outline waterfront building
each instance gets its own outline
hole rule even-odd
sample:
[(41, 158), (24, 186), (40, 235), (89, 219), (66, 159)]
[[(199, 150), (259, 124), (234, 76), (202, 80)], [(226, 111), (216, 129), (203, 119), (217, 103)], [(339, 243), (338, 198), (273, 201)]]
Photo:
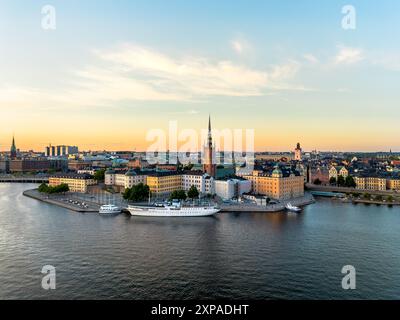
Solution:
[(204, 147), (203, 158), (203, 171), (212, 177), (216, 177), (216, 160), (215, 151), (212, 140), (211, 119), (209, 116), (208, 132), (208, 136), (206, 146)]
[(147, 184), (147, 178), (145, 174), (139, 173), (132, 169), (125, 171), (116, 171), (109, 168), (105, 173), (105, 185), (118, 187), (122, 191), (127, 188), (131, 188), (135, 185), (140, 183)]
[(298, 172), (290, 168), (276, 166), (273, 171), (267, 171), (255, 170), (252, 175), (243, 176), (244, 178), (252, 182), (252, 193), (260, 195), (264, 195), (277, 200), (284, 200), (304, 196), (304, 177)]
[(386, 178), (377, 176), (357, 176), (355, 177), (356, 189), (363, 190), (382, 191), (386, 190), (386, 184), (387, 186)]
[(175, 172), (152, 172), (147, 174), (147, 184), (150, 189), (151, 195), (155, 197), (163, 197), (167, 196), (174, 191), (181, 189), (181, 175), (179, 175)]
[(39, 172), (48, 171), (51, 167), (51, 162), (48, 160), (40, 158), (34, 158), (30, 159), (24, 158), (26, 159), (11, 159), (9, 163), (9, 171), (13, 173), (17, 173), (17, 172), (21, 173), (26, 172)]
[(67, 173), (65, 174), (57, 174), (49, 177), (49, 185), (54, 187), (63, 184), (67, 184), (71, 192), (87, 193), (88, 187), (97, 184), (97, 181), (91, 175), (85, 174)]
[(215, 194), (221, 198), (225, 200), (229, 200), (233, 198), (237, 198), (241, 196), (242, 194), (251, 192), (252, 186), (252, 182), (248, 180), (230, 179), (226, 179), (228, 180), (215, 180)]
[(181, 189), (187, 192), (192, 186), (196, 187), (200, 194), (214, 194), (214, 178), (209, 175), (204, 173), (201, 171), (185, 171), (181, 176)]
[(387, 183), (386, 184), (387, 190), (393, 190), (400, 191), (400, 177), (396, 177), (398, 178), (391, 178), (387, 179)]
[(187, 192), (193, 186), (195, 186), (201, 195), (214, 194), (214, 178), (200, 171), (169, 172), (151, 171), (146, 172), (132, 169), (125, 171), (117, 171), (109, 168), (105, 173), (105, 185), (116, 187), (121, 191), (125, 189), (141, 183), (147, 184), (149, 186), (153, 196), (160, 197), (169, 195), (172, 192), (178, 190), (183, 190)]
[(301, 143), (297, 143), (296, 149), (294, 151), (295, 157), (294, 155), (294, 160), (297, 161), (302, 161), (302, 150), (300, 144)]
[(334, 178), (337, 180), (339, 176), (342, 176), (344, 178), (346, 178), (349, 174), (348, 170), (343, 166), (331, 166), (331, 168), (329, 170), (329, 179)]
[(0, 173), (8, 173), (10, 169), (9, 168), (9, 163), (10, 163), (9, 159), (5, 158), (1, 159), (0, 160)]

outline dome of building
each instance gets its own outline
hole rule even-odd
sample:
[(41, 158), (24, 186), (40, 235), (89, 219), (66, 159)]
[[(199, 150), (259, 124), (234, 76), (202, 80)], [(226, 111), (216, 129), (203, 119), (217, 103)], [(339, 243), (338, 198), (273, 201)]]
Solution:
[(128, 170), (125, 174), (127, 176), (135, 176), (138, 174), (133, 170), (132, 169)]
[(282, 177), (283, 175), (282, 171), (279, 167), (278, 164), (272, 172), (272, 175), (275, 176)]

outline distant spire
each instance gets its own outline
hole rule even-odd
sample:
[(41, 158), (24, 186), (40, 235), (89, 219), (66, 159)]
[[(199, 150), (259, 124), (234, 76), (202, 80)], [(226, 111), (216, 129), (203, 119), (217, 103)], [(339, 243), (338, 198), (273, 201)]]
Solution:
[(212, 137), (211, 122), (211, 118), (209, 114), (208, 134), (208, 146), (211, 147), (212, 145)]
[(11, 148), (10, 153), (11, 158), (14, 159), (17, 157), (17, 151), (15, 143), (15, 138), (13, 134), (12, 144)]

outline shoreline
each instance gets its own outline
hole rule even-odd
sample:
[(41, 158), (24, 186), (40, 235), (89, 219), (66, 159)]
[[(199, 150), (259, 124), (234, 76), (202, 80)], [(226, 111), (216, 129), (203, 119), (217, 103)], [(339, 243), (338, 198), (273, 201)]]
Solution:
[[(289, 202), (293, 205), (300, 207), (303, 207), (315, 203), (316, 201), (312, 195), (307, 193), (304, 197), (287, 200), (281, 203), (266, 206), (262, 206), (250, 204), (221, 204), (220, 207), (221, 208), (220, 213), (272, 213), (286, 211), (285, 205)], [(38, 192), (38, 189), (30, 189), (23, 192), (24, 196), (49, 204), (53, 205), (72, 211), (82, 213), (98, 213), (100, 205), (95, 203), (87, 203), (90, 208), (82, 208), (70, 203), (66, 203), (60, 199), (52, 198), (44, 195)], [(359, 204), (369, 205), (400, 206), (400, 202), (395, 202), (391, 203), (387, 202), (382, 202), (371, 200), (358, 199), (358, 200), (353, 199), (348, 201), (342, 201), (356, 205)], [(122, 213), (127, 213), (126, 208), (122, 208)]]
[[(220, 213), (239, 212), (250, 212), (259, 212), (271, 213), (276, 212), (285, 211), (285, 205), (289, 202), (296, 206), (302, 207), (316, 202), (314, 198), (311, 194), (307, 194), (303, 197), (289, 200), (280, 203), (267, 206), (261, 206), (249, 204), (240, 204), (220, 205), (221, 210)], [(30, 198), (46, 203), (70, 210), (75, 212), (86, 213), (98, 213), (100, 206), (99, 204), (91, 203), (89, 208), (82, 208), (72, 204), (64, 202), (60, 199), (54, 198), (42, 194), (38, 192), (38, 189), (32, 189), (23, 191), (23, 195)], [(123, 212), (125, 212), (127, 208), (123, 208)]]
[(387, 202), (371, 200), (356, 199), (349, 201), (354, 204), (373, 204), (378, 205), (395, 206), (400, 206), (400, 202)]

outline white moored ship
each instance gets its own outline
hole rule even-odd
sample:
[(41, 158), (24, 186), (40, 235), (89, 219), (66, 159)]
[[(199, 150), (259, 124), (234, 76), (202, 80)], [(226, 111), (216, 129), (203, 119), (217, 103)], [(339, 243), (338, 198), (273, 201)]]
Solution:
[(117, 206), (110, 204), (106, 205), (104, 205), (100, 207), (99, 212), (101, 214), (116, 214), (121, 213), (121, 208), (120, 208)]
[(214, 206), (201, 206), (185, 207), (175, 203), (171, 205), (165, 205), (162, 207), (157, 207), (135, 206), (129, 206), (128, 211), (134, 216), (141, 216), (164, 217), (193, 217), (210, 216), (217, 213), (221, 210)]

